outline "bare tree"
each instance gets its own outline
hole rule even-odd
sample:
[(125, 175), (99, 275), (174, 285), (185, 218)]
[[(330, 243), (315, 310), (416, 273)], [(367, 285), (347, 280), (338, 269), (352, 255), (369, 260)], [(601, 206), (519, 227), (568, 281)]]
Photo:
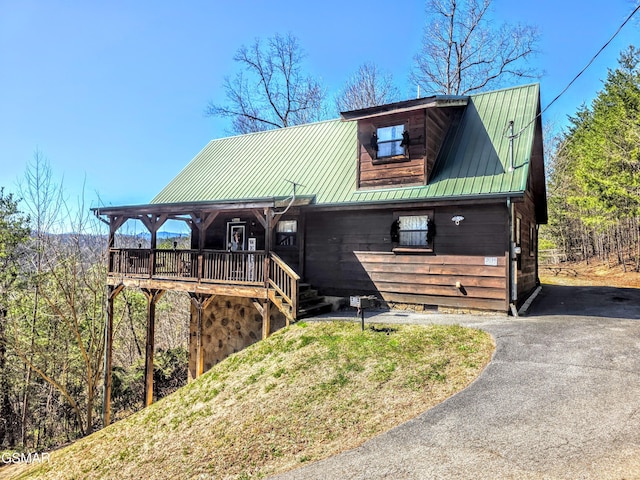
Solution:
[(210, 101), (204, 113), (208, 116), (219, 116), (232, 119), (232, 132), (240, 134), (290, 126), (316, 120), (321, 117), (325, 93), (319, 82), (310, 76), (303, 74), (302, 65), (304, 54), (296, 38), (290, 34), (283, 36), (277, 34), (264, 43), (258, 38), (250, 47), (242, 46), (233, 59), (240, 64), (241, 70), (233, 79), (225, 78), (225, 87), (228, 104), (220, 106)]
[[(62, 194), (64, 186), (55, 183), (51, 166), (40, 150), (36, 149), (33, 155), (33, 160), (27, 164), (23, 181), (19, 183), (19, 190), (31, 219), (32, 229), (32, 239), (29, 251), (31, 255), (31, 264), (27, 268), (33, 275), (33, 302), (29, 339), (31, 353), (35, 350), (36, 327), (40, 313), (40, 278), (43, 273), (43, 256), (50, 238), (50, 233), (56, 229), (63, 202)], [(27, 370), (25, 378), (22, 402), (21, 423), (21, 446), (26, 447), (30, 410), (31, 380), (33, 372), (32, 363), (32, 357), (30, 361), (25, 363)]]
[[(106, 302), (104, 298), (105, 270), (104, 246), (97, 219), (89, 215), (82, 195), (77, 205), (71, 206), (64, 201), (63, 185), (54, 183), (50, 165), (37, 151), (33, 162), (28, 165), (22, 190), (26, 209), (32, 216), (32, 264), (28, 268), (34, 287), (33, 295), (25, 290), (23, 304), (31, 311), (15, 319), (12, 338), (7, 339), (12, 351), (27, 368), (23, 404), (23, 445), (26, 445), (26, 430), (30, 422), (26, 419), (36, 406), (30, 407), (30, 383), (35, 385), (37, 376), (40, 385), (44, 383), (49, 386), (50, 396), (55, 392), (72, 408), (65, 419), (83, 434), (91, 432), (94, 421), (94, 412), (102, 370), (102, 355), (104, 347), (104, 323)], [(53, 430), (57, 429), (53, 415), (41, 415), (33, 431)], [(73, 233), (51, 233), (56, 228), (70, 228)], [(47, 414), (52, 402), (47, 401)]]
[(412, 80), (430, 92), (437, 94), (464, 95), (486, 89), (498, 87), (505, 79), (522, 78), (538, 78), (538, 72), (527, 64), (528, 60), (537, 53), (539, 33), (536, 27), (525, 25), (511, 25), (505, 24), (495, 29), (489, 18), (491, 0), (428, 0), (427, 7), (428, 22), (425, 29), (421, 50), (414, 58), (414, 66), (411, 76)]
[(361, 65), (356, 73), (347, 83), (336, 98), (336, 106), (339, 112), (365, 108), (390, 103), (398, 100), (399, 94), (398, 90), (393, 84), (393, 80), (391, 74), (381, 72), (374, 63), (366, 63)]

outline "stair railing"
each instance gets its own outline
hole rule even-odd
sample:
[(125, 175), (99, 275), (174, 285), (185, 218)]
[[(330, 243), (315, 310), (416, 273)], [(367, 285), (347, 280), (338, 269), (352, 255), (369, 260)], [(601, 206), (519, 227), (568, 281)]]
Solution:
[(299, 285), (300, 278), (298, 274), (277, 255), (274, 252), (270, 253), (269, 286), (275, 290), (282, 298), (284, 303), (288, 304), (291, 308), (291, 314), (294, 320), (297, 318), (298, 303)]

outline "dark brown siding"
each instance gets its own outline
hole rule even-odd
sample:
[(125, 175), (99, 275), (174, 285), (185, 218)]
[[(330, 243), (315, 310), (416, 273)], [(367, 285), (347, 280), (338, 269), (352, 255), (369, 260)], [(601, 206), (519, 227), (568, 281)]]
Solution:
[[(211, 226), (207, 229), (204, 245), (204, 249), (222, 250), (226, 248), (225, 244), (225, 240), (227, 229), (227, 223), (232, 221), (233, 218), (239, 218), (240, 223), (244, 221), (247, 240), (245, 240), (245, 247), (249, 246), (247, 242), (249, 238), (256, 238), (256, 250), (265, 250), (265, 230), (252, 213), (244, 211), (232, 214), (224, 214), (218, 215)], [(277, 254), (289, 265), (296, 271), (299, 271), (299, 245), (293, 246), (277, 246), (274, 241), (273, 251)], [(198, 233), (196, 229), (192, 236), (192, 244), (191, 248), (198, 249)], [(298, 219), (295, 216), (286, 216), (281, 220), (287, 220)], [(276, 235), (274, 225), (274, 239)]]
[[(505, 201), (503, 204), (451, 207), (440, 207), (435, 210), (436, 235), (434, 241), (434, 251), (438, 254), (471, 255), (481, 255), (504, 256), (508, 249), (508, 215)], [(464, 219), (458, 226), (450, 219), (460, 214)]]
[(371, 281), (355, 256), (354, 251), (366, 250), (391, 252), (390, 226), (393, 221), (392, 211), (367, 211), (362, 213), (356, 212), (309, 212), (306, 217), (305, 278), (324, 294), (342, 296), (370, 293), (374, 287)]
[[(537, 286), (538, 279), (537, 264), (537, 235), (535, 209), (535, 204), (531, 196), (528, 191), (524, 198), (524, 202), (515, 204), (515, 208), (516, 218), (520, 217), (520, 240), (521, 254), (519, 255), (517, 273), (517, 284), (518, 302), (523, 301), (525, 295)], [(533, 227), (533, 243), (530, 239), (530, 228)], [(517, 222), (514, 222), (514, 229), (517, 228)], [(516, 232), (514, 232), (514, 238), (516, 238)]]
[[(218, 215), (211, 226), (207, 230), (205, 239), (204, 248), (217, 250), (225, 248), (225, 241), (227, 230), (227, 223), (232, 221), (233, 218), (239, 218), (239, 222), (244, 222), (247, 239), (252, 237), (256, 237), (257, 250), (264, 250), (265, 235), (263, 227), (259, 224), (253, 214), (244, 212), (232, 214), (222, 214)], [(198, 248), (196, 244), (193, 248)]]
[[(402, 208), (384, 210), (353, 212), (310, 212), (307, 217), (305, 278), (326, 295), (347, 296), (351, 295), (372, 294), (389, 301), (506, 310), (506, 290), (505, 255), (507, 243), (506, 205), (478, 205), (478, 206), (425, 208), (434, 212), (436, 231), (434, 243), (434, 255), (422, 254), (394, 254), (390, 234), (394, 211), (408, 211)], [(466, 219), (457, 226), (451, 220), (452, 215), (463, 215)], [(497, 262), (497, 266), (485, 266), (485, 256), (488, 263)], [(455, 287), (458, 280), (466, 293)]]

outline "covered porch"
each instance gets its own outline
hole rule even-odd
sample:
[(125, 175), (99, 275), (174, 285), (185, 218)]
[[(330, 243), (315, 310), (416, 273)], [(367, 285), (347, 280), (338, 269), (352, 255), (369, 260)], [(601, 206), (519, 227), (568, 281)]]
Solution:
[[(309, 203), (310, 199), (278, 199), (255, 202), (166, 204), (92, 209), (97, 217), (109, 226), (108, 242), (107, 309), (105, 340), (103, 420), (105, 426), (111, 422), (111, 388), (114, 300), (124, 288), (136, 288), (141, 290), (147, 298), (147, 313), (144, 406), (153, 403), (153, 359), (156, 303), (167, 290), (181, 291), (190, 295), (192, 324), (195, 328), (195, 368), (193, 378), (204, 374), (203, 323), (203, 312), (215, 297), (240, 297), (253, 306), (262, 318), (262, 339), (271, 334), (271, 321), (272, 307), (283, 314), (287, 325), (297, 319), (300, 276), (276, 251), (280, 243), (286, 243), (283, 253), (296, 263), (303, 255), (302, 229), (292, 243), (291, 234), (278, 234), (276, 227), (283, 218), (298, 225), (304, 221), (299, 207)], [(170, 248), (158, 248), (158, 232), (169, 219), (183, 221), (191, 229), (190, 248), (177, 248), (177, 242)], [(139, 220), (149, 232), (148, 248), (117, 245), (116, 233), (129, 220)]]

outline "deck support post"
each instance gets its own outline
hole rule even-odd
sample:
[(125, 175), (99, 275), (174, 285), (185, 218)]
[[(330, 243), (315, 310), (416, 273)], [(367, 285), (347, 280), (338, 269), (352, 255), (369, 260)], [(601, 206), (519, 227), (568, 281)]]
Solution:
[(204, 366), (203, 335), (203, 311), (210, 303), (213, 299), (215, 295), (208, 295), (193, 293), (189, 293), (192, 304), (196, 310), (197, 319), (196, 330), (196, 347), (195, 370), (195, 378), (197, 378), (204, 373)]
[(102, 409), (103, 427), (110, 425), (111, 409), (112, 373), (112, 358), (114, 311), (114, 298), (124, 289), (123, 285), (117, 286), (107, 286), (107, 307), (106, 314), (104, 348), (103, 389), (103, 402)]
[(262, 340), (266, 339), (271, 333), (270, 310), (271, 303), (269, 298), (264, 300), (262, 307), (263, 326), (262, 333)]
[(147, 299), (147, 325), (146, 340), (145, 363), (145, 386), (143, 403), (143, 407), (150, 406), (153, 402), (153, 361), (155, 341), (155, 316), (156, 304), (165, 292), (165, 290), (153, 289), (141, 289)]

